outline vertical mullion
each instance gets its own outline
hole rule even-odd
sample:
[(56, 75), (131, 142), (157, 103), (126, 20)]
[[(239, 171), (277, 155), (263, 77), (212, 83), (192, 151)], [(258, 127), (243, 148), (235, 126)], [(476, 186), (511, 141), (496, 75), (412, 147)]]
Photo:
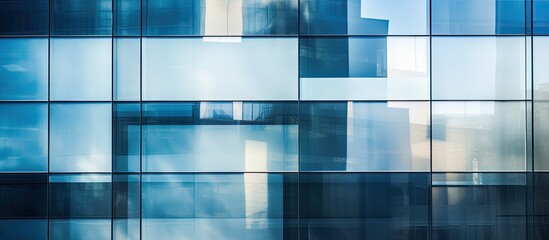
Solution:
[(430, 0), (428, 8), (429, 8), (429, 70), (429, 126), (429, 154), (430, 164), (428, 186), (428, 220), (427, 225), (428, 239), (433, 239), (433, 200), (432, 202), (433, 196), (432, 182), (433, 174), (433, 127), (432, 117), (433, 113), (433, 104), (432, 93), (433, 89), (432, 84), (432, 50), (433, 52), (432, 43), (432, 1), (435, 0)]

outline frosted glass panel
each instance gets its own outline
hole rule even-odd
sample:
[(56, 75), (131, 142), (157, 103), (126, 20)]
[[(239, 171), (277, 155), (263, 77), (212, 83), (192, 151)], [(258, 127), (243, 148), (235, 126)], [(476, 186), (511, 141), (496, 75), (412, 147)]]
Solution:
[(52, 100), (111, 100), (111, 71), (112, 67), (111, 48), (111, 38), (51, 38), (51, 47), (50, 92)]
[(143, 43), (143, 100), (288, 100), (297, 99), (297, 70), (298, 66), (297, 51), (298, 41), (294, 38), (197, 38), (187, 39), (161, 38), (144, 38)]
[(433, 171), (526, 171), (526, 115), (525, 111), (526, 103), (522, 102), (433, 102), (432, 130), (433, 150)]
[(139, 100), (140, 96), (140, 38), (116, 38), (114, 41), (113, 57), (114, 61), (113, 78), (114, 76), (113, 88), (114, 86), (113, 96), (114, 100), (124, 101), (133, 100)]
[(432, 42), (432, 77), (433, 99), (478, 100), (518, 100), (525, 99), (525, 37), (433, 37)]
[(50, 126), (50, 171), (55, 172), (96, 172), (111, 171), (111, 154), (112, 150), (111, 139), (112, 120), (111, 115), (111, 104), (107, 103), (52, 103), (50, 107), (50, 117), (51, 121)]
[(19, 39), (15, 38), (13, 39), (0, 39), (0, 100), (47, 100), (48, 92), (48, 39), (36, 38)]

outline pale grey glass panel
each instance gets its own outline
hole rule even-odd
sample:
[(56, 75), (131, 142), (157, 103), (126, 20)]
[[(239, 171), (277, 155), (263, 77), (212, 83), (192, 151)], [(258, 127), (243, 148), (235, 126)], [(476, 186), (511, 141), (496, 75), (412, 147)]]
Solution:
[(113, 80), (113, 100), (123, 101), (134, 100), (139, 100), (140, 96), (140, 38), (114, 38), (113, 59), (114, 59)]
[(1, 103), (0, 108), (0, 172), (8, 172), (17, 171), (21, 172), (34, 171), (47, 171), (48, 167), (48, 108), (46, 103), (13, 103), (15, 104)]
[(111, 133), (112, 125), (111, 103), (52, 103), (50, 107), (50, 171), (55, 172), (107, 172), (111, 171), (111, 156), (112, 148), (111, 141), (112, 137)]
[(534, 100), (549, 100), (549, 67), (547, 67), (549, 64), (549, 54), (547, 54), (549, 51), (549, 36), (534, 36), (533, 39), (533, 78)]
[(525, 99), (526, 80), (525, 37), (432, 37), (432, 92), (434, 100), (518, 100)]
[(534, 141), (534, 166), (535, 170), (542, 171), (549, 170), (549, 110), (549, 101), (534, 101)]
[(296, 38), (241, 38), (233, 37), (205, 38), (186, 38), (182, 39), (168, 38), (143, 38), (143, 100), (297, 100), (298, 59), (297, 52), (298, 42)]
[(509, 101), (503, 102), (492, 102), (488, 101), (482, 102), (467, 102), (454, 101), (450, 102), (433, 102), (432, 117), (432, 144), (433, 148), (432, 157), (433, 171), (526, 171), (526, 103)]
[(0, 100), (47, 100), (48, 96), (48, 40), (44, 38), (29, 38), (25, 39), (19, 38), (11, 39), (0, 39)]
[(111, 48), (111, 38), (52, 38), (51, 40), (50, 89), (51, 100), (111, 100), (111, 71), (112, 67)]

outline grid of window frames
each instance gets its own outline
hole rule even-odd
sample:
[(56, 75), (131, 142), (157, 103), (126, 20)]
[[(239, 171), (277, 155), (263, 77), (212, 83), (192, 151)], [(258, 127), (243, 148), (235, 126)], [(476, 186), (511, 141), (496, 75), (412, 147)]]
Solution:
[(0, 0), (0, 239), (262, 239), (267, 240), (300, 239), (549, 239), (549, 0), (53, 0)]

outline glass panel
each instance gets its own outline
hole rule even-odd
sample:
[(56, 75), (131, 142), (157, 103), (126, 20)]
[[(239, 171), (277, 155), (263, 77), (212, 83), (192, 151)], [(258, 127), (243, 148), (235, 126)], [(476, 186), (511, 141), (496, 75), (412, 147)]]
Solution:
[(429, 112), (429, 102), (302, 102), (300, 106), (301, 115), (300, 117), (301, 171), (429, 171), (430, 167)]
[(432, 0), (432, 33), (439, 35), (483, 35), (506, 34), (524, 34), (526, 29), (525, 20), (525, 0), (485, 0), (481, 1), (473, 0)]
[(202, 102), (198, 103), (148, 103), (143, 105), (143, 171), (154, 172), (218, 171), (223, 172), (260, 171), (297, 171), (298, 128), (297, 123), (297, 104), (279, 102), (275, 103), (261, 102), (234, 102), (214, 103)]
[(111, 100), (111, 72), (112, 66), (111, 51), (111, 38), (87, 38), (83, 39), (65, 38), (51, 38), (51, 59), (50, 80), (51, 88), (50, 92), (52, 100)]
[(140, 103), (114, 103), (113, 110), (114, 117), (113, 122), (113, 172), (140, 172), (140, 166)]
[[(13, 39), (0, 39), (0, 100), (47, 100), (48, 94), (48, 40), (44, 38), (15, 38)], [(0, 21), (1, 26), (3, 21)]]
[(480, 100), (516, 100), (525, 99), (525, 65), (525, 37), (433, 37), (432, 42), (432, 77), (433, 99)]
[(312, 0), (301, 0), (300, 30), (301, 34), (312, 35), (330, 35), (334, 34), (343, 35), (422, 35), (428, 34), (429, 18), (429, 0), (336, 0), (332, 1)]
[(546, 200), (549, 199), (549, 173), (542, 173), (538, 172), (533, 175), (533, 188), (534, 198), (533, 202), (534, 204), (533, 208), (534, 222), (534, 236), (537, 237), (532, 239), (544, 239), (549, 238), (549, 201)]
[(533, 76), (534, 100), (549, 100), (549, 68), (547, 67), (549, 64), (549, 54), (545, 54), (549, 51), (549, 36), (537, 36), (533, 38)]
[(432, 102), (432, 125), (433, 150), (432, 157), (433, 171), (526, 171), (526, 115), (525, 111), (526, 103), (522, 102)]
[(143, 31), (145, 36), (168, 35), (231, 35), (235, 36), (248, 35), (278, 35), (297, 34), (297, 0), (250, 0), (246, 1), (238, 0), (192, 0), (188, 1), (166, 0), (143, 0), (144, 27)]
[(188, 38), (184, 39), (168, 38), (148, 38), (143, 40), (143, 100), (290, 100), (297, 99), (297, 85), (298, 63), (297, 50), (298, 42), (296, 38)]
[[(0, 35), (48, 35), (48, 0), (0, 0)], [(4, 44), (2, 43), (0, 47)]]
[(143, 239), (173, 239), (174, 235), (182, 239), (266, 239), (271, 240), (296, 239), (297, 197), (297, 174), (247, 174), (223, 174), (143, 175)]
[(322, 240), (343, 239), (428, 239), (429, 200), (429, 173), (368, 173), (364, 174), (352, 173), (300, 173), (300, 222), (302, 239), (318, 239)]
[(111, 111), (111, 104), (107, 103), (52, 103), (50, 107), (50, 171), (55, 172), (92, 172), (111, 171), (111, 135), (112, 122)]
[(112, 197), (111, 186), (111, 176), (99, 174), (78, 174), (76, 175), (51, 175), (49, 192), (50, 200), (49, 204), (50, 228), (50, 239), (75, 239), (79, 240), (90, 239), (91, 235), (94, 239), (103, 240), (111, 239), (111, 201)]
[(141, 21), (140, 17), (141, 13), (141, 0), (112, 0), (114, 5), (114, 36), (139, 36), (141, 33), (141, 26), (140, 28)]
[(525, 239), (526, 233), (526, 208), (527, 202), (526, 195), (526, 175), (517, 173), (473, 173), (465, 174), (449, 173), (447, 174), (433, 174), (432, 201), (433, 239)]
[(111, 0), (51, 0), (51, 35), (111, 35), (112, 31), (111, 25), (112, 17), (112, 4)]
[(114, 100), (123, 101), (140, 100), (140, 55), (140, 38), (114, 38), (114, 45), (113, 54), (114, 64), (113, 75), (114, 79), (113, 86), (114, 87), (113, 96)]
[(308, 100), (398, 100), (429, 100), (429, 39), (424, 37), (317, 37), (317, 38), (300, 38), (300, 56), (301, 100)]
[(0, 137), (0, 172), (4, 172), (17, 171), (21, 172), (38, 171), (47, 171), (48, 167), (48, 138), (48, 111), (46, 103), (15, 103), (11, 104), (5, 103), (0, 103)]
[(549, 34), (549, 0), (533, 0), (533, 20), (534, 34), (537, 35), (545, 34)]
[(140, 237), (140, 175), (127, 175), (117, 174), (113, 176), (113, 240), (120, 240), (139, 239)]
[(534, 164), (535, 170), (549, 170), (549, 125), (547, 119), (549, 119), (549, 101), (535, 101), (534, 104), (534, 143), (534, 157), (535, 155)]

